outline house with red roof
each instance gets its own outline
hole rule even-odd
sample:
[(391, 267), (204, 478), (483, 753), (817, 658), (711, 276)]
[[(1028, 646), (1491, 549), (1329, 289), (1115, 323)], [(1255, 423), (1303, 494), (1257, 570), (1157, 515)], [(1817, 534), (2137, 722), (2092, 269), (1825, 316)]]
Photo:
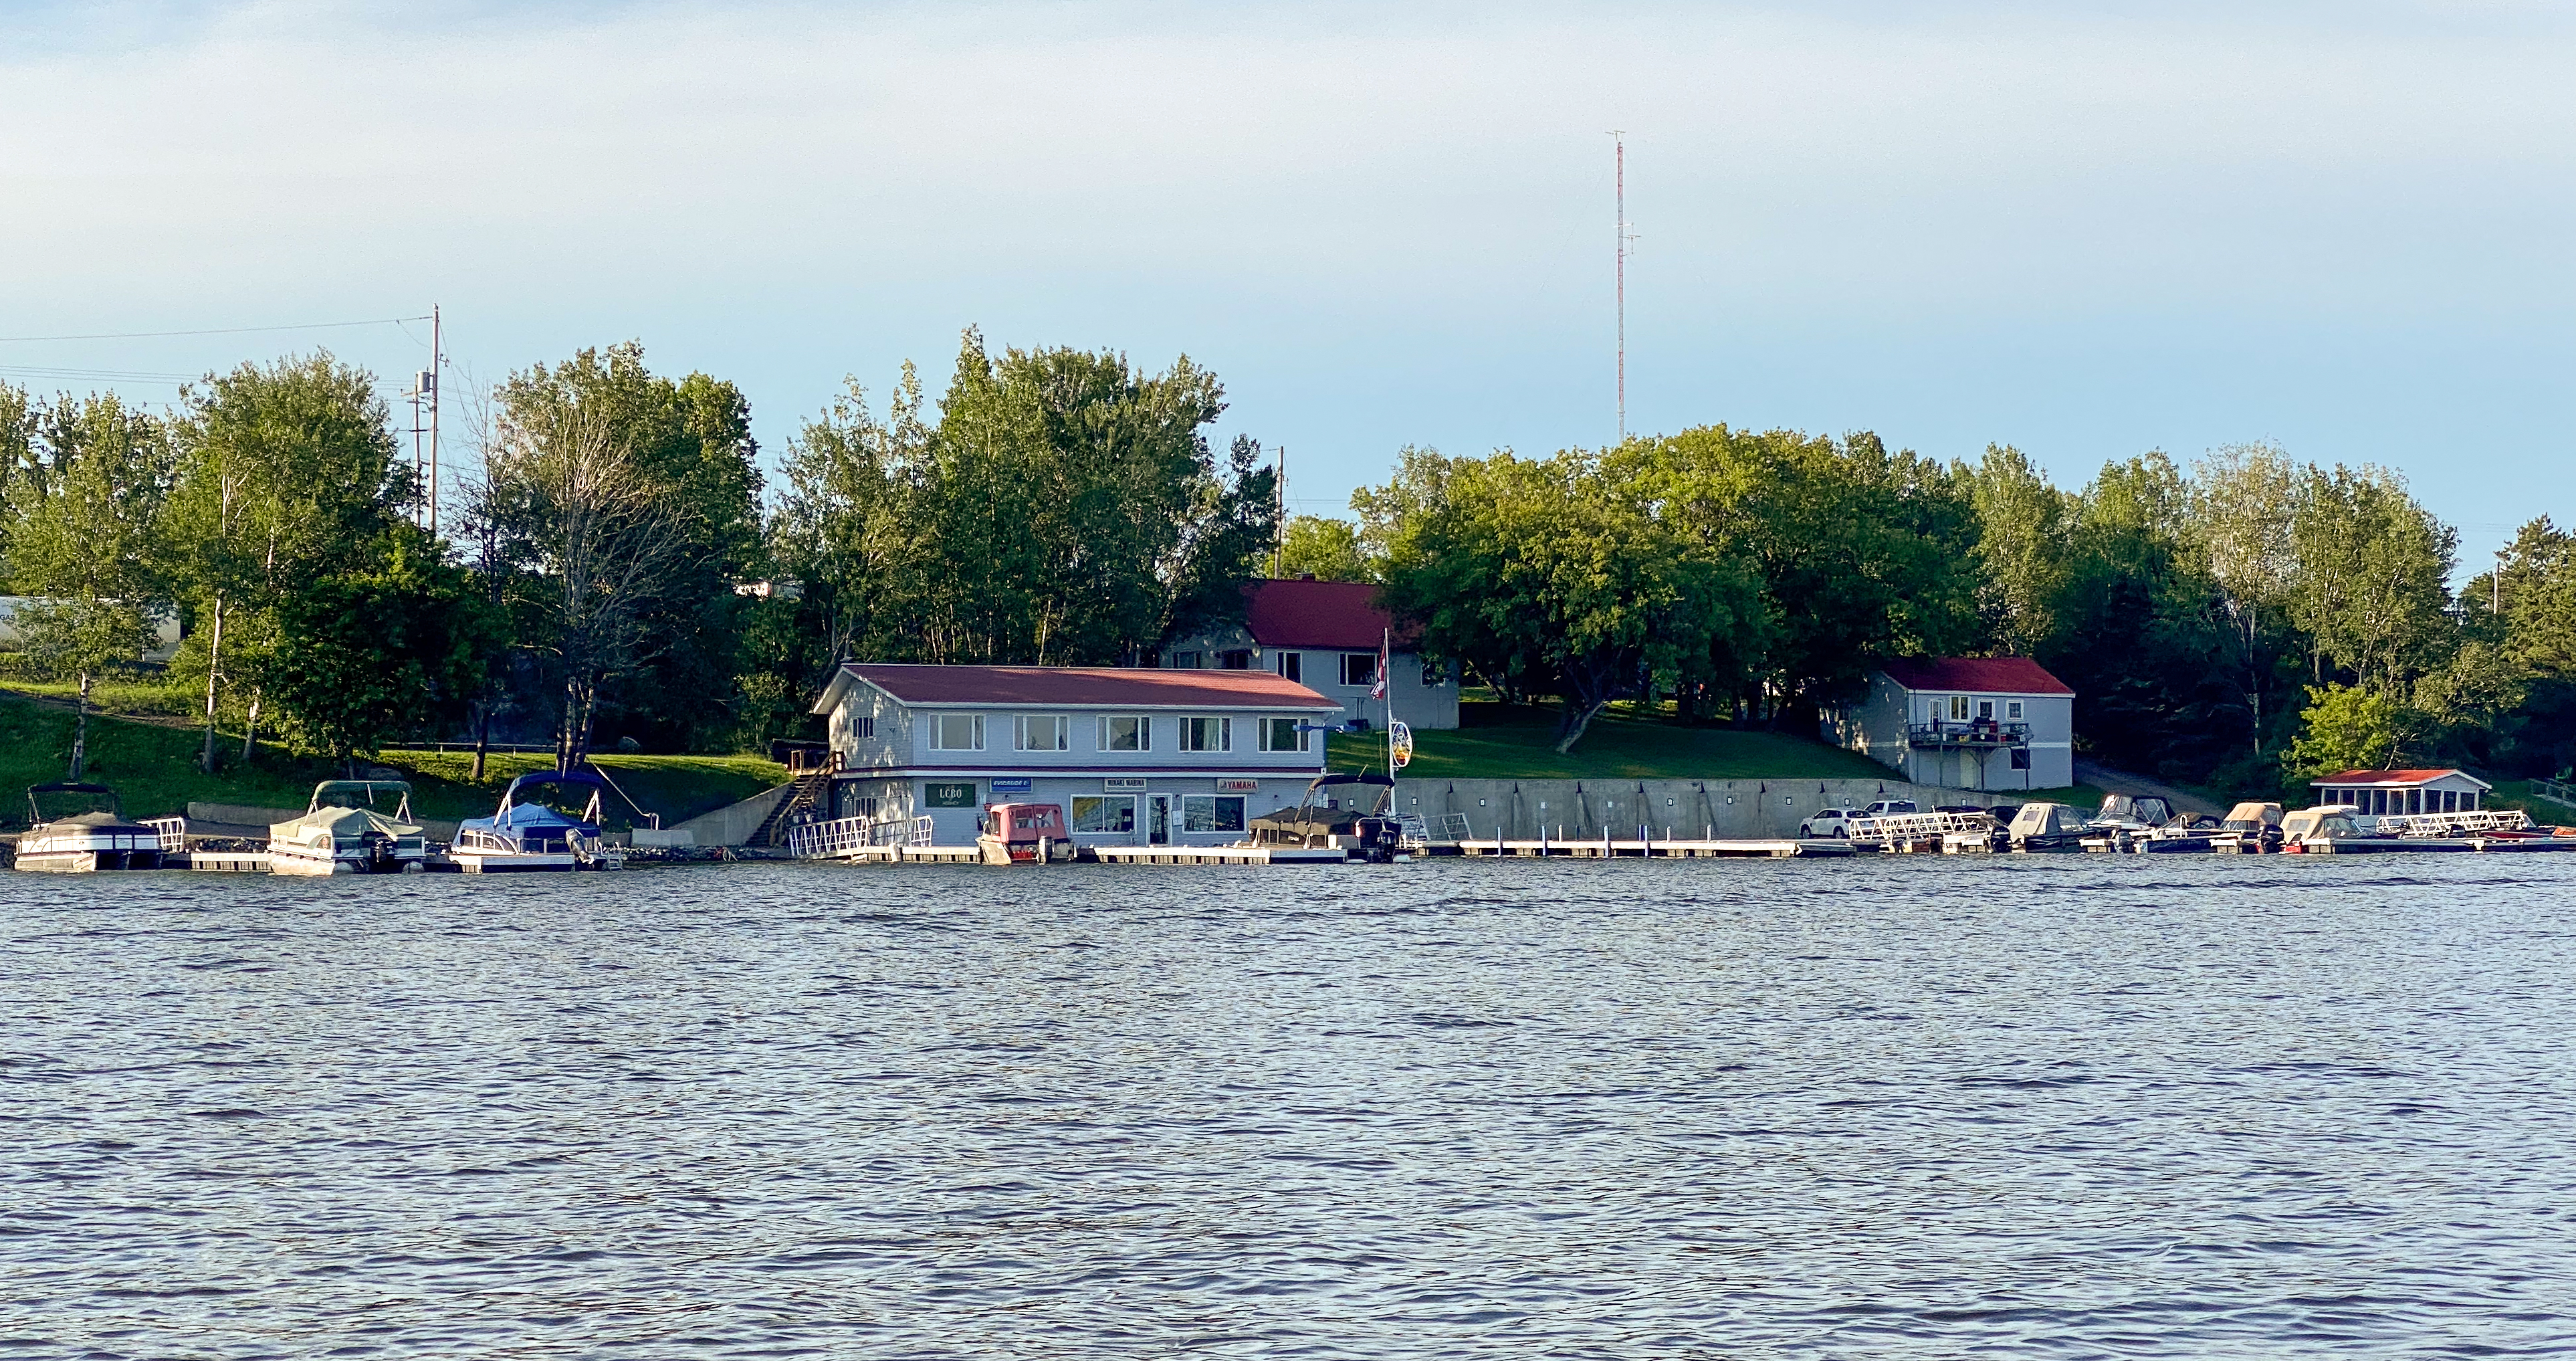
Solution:
[(2493, 786), (2459, 769), (2348, 770), (2311, 780), (2320, 805), (2347, 805), (2368, 816), (2410, 815), (2477, 810)]
[(1057, 803), (1077, 844), (1204, 845), (1242, 841), (1251, 818), (1296, 805), (1325, 762), (1325, 735), (1341, 706), (1298, 682), (1266, 670), (956, 666), (855, 663), (842, 665), (811, 710), (825, 717), (834, 769), (822, 816), (907, 833), (926, 817), (936, 844), (969, 844), (987, 805), (1008, 802)]
[(1984, 791), (2063, 788), (2074, 784), (2071, 738), (2073, 690), (2029, 658), (1947, 658), (1894, 659), (1872, 674), (1866, 696), (1825, 715), (1824, 738), (1885, 762), (1918, 784)]
[[(1175, 641), (1158, 655), (1159, 664), (1169, 669), (1264, 670), (1309, 687), (1341, 706), (1340, 723), (1360, 722), (1381, 731), (1390, 716), (1417, 730), (1450, 729), (1459, 726), (1459, 685), (1453, 664), (1426, 664), (1402, 628), (1376, 602), (1377, 586), (1367, 583), (1317, 581), (1310, 576), (1291, 579), (1263, 579), (1247, 584), (1245, 621)], [(1387, 697), (1373, 698), (1382, 642), (1392, 637)]]

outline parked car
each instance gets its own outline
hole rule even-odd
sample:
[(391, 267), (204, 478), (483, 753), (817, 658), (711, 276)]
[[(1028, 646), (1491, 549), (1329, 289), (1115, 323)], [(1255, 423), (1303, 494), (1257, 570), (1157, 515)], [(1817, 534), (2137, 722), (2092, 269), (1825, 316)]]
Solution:
[(1849, 837), (1849, 813), (1840, 808), (1827, 808), (1819, 810), (1801, 823), (1798, 835), (1803, 838)]
[(1915, 814), (1920, 811), (1915, 801), (1899, 799), (1900, 800), (1879, 800), (1868, 805), (1867, 809), (1855, 816), (1877, 817)]

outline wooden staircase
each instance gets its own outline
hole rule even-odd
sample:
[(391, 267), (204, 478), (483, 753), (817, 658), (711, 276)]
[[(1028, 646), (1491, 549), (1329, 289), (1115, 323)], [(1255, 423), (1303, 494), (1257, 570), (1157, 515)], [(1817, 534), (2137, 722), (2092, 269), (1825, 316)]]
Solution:
[(797, 821), (799, 815), (819, 807), (827, 795), (834, 768), (827, 766), (811, 770), (792, 770), (792, 787), (748, 838), (746, 844), (756, 846), (779, 846), (785, 844), (785, 831)]

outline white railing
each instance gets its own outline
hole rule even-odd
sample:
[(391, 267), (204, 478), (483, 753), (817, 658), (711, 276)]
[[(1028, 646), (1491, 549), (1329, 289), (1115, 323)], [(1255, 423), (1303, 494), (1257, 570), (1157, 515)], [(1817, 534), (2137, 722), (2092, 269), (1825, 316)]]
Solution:
[(934, 823), (929, 817), (878, 821), (860, 816), (800, 824), (789, 831), (786, 846), (797, 859), (820, 859), (844, 856), (861, 849), (905, 845), (924, 847), (933, 845)]
[(2529, 782), (2530, 791), (2534, 796), (2576, 809), (2576, 787), (2565, 782), (2542, 779), (2534, 779)]
[(174, 849), (184, 845), (186, 818), (177, 816), (144, 819), (142, 824), (153, 829), (165, 849)]
[(1431, 841), (1458, 843), (1468, 841), (1471, 835), (1469, 816), (1463, 813), (1452, 812), (1432, 816), (1427, 822), (1428, 836)]
[(1942, 813), (1937, 812), (1855, 818), (1851, 821), (1849, 839), (1855, 845), (1878, 845), (1934, 841), (1953, 833), (1991, 834), (1997, 824), (1990, 815), (1983, 813)]
[(2453, 837), (2493, 832), (2525, 830), (2532, 825), (2528, 815), (2518, 810), (2483, 809), (2430, 814), (2388, 815), (2376, 818), (2376, 829), (2379, 835), (2407, 837)]

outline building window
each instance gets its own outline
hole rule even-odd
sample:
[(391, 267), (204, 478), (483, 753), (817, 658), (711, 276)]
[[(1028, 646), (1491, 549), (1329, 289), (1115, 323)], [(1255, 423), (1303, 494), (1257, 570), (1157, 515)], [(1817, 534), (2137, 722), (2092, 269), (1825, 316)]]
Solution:
[(1252, 651), (1236, 649), (1219, 652), (1219, 669), (1239, 671), (1252, 669), (1253, 655)]
[(1267, 752), (1304, 752), (1309, 750), (1310, 733), (1305, 731), (1301, 719), (1291, 718), (1265, 718), (1260, 721), (1261, 750)]
[(1136, 825), (1136, 800), (1134, 795), (1077, 795), (1072, 798), (1072, 830), (1077, 833), (1133, 833)]
[(1177, 651), (1172, 654), (1172, 667), (1176, 669), (1200, 669), (1202, 664), (1202, 653), (1198, 651)]
[(1230, 751), (1230, 717), (1186, 717), (1179, 720), (1180, 730), (1180, 750), (1187, 752), (1219, 752)]
[(2013, 747), (2010, 752), (2010, 768), (2019, 771), (2027, 771), (2031, 769), (2030, 752), (2026, 747)]
[(1977, 706), (1979, 719), (1991, 721), (1994, 717), (1995, 709), (1994, 701), (1988, 700), (1980, 700)]
[(1187, 833), (1240, 832), (1245, 829), (1245, 798), (1233, 795), (1188, 795), (1183, 798), (1183, 831)]
[(1152, 750), (1151, 718), (1142, 716), (1105, 716), (1100, 719), (1099, 749), (1104, 752), (1143, 752)]
[(942, 751), (982, 751), (985, 747), (985, 720), (982, 714), (941, 713), (933, 716), (931, 749)]
[(1966, 720), (1969, 716), (1969, 700), (1967, 696), (1962, 695), (1950, 697), (1949, 705), (1950, 717), (1954, 720)]
[(1348, 687), (1371, 687), (1375, 685), (1377, 656), (1373, 653), (1344, 653), (1341, 660), (1341, 683)]
[(1064, 716), (1022, 715), (1015, 719), (1014, 748), (1021, 751), (1069, 751), (1070, 720)]
[(2006, 707), (2006, 714), (2008, 719), (2019, 720), (2024, 717), (2024, 706), (2022, 701), (2008, 701)]
[(1278, 675), (1293, 682), (1302, 683), (1302, 653), (1294, 652), (1274, 652), (1274, 667)]
[(854, 739), (861, 740), (873, 739), (875, 735), (875, 724), (873, 715), (854, 716), (851, 721), (851, 732)]

